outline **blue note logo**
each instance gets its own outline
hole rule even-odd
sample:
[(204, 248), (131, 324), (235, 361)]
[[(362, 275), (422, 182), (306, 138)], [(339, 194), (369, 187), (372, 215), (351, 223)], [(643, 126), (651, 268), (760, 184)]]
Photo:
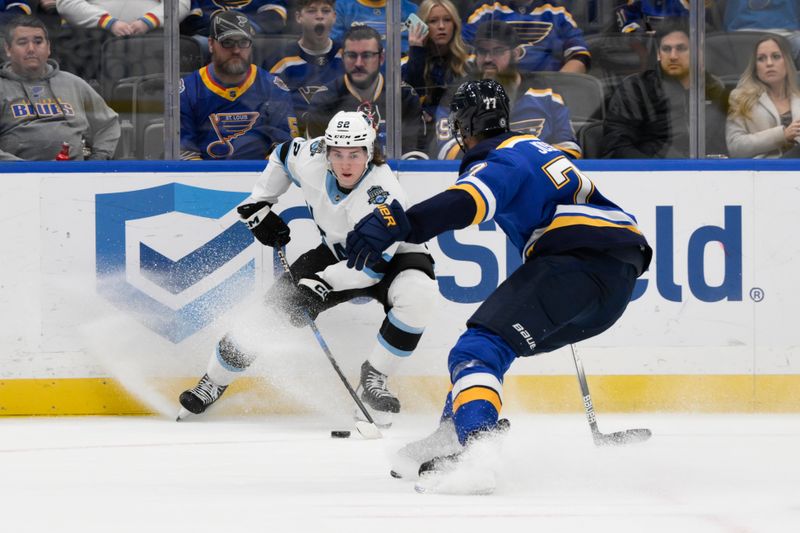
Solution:
[(255, 261), (253, 249), (247, 250), (253, 242), (252, 234), (239, 220), (235, 208), (249, 193), (205, 189), (174, 183), (146, 189), (96, 195), (96, 270), (99, 293), (120, 308), (134, 315), (149, 328), (176, 344), (208, 325), (255, 287)]

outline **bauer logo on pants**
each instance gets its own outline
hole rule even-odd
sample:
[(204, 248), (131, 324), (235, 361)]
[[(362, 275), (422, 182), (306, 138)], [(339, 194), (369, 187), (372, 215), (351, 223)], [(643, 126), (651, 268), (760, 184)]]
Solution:
[(178, 343), (207, 325), (255, 286), (255, 262), (252, 251), (246, 251), (253, 241), (252, 233), (239, 220), (235, 207), (247, 197), (247, 193), (206, 189), (173, 183), (146, 189), (96, 195), (96, 270), (99, 293), (119, 307), (135, 315), (148, 327), (174, 343)]

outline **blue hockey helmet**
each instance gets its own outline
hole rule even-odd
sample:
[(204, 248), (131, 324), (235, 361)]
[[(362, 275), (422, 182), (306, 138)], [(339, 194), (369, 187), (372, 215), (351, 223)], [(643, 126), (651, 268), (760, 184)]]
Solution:
[(450, 104), (449, 125), (451, 133), (463, 151), (467, 151), (464, 145), (464, 139), (482, 134), (495, 135), (509, 131), (509, 99), (502, 85), (494, 80), (485, 79), (477, 81), (473, 80), (464, 82), (456, 91)]

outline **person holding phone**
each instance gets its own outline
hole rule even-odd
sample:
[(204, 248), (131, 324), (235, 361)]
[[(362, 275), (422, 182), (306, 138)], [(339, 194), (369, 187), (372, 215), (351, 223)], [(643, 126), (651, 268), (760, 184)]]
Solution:
[[(420, 5), (417, 14), (408, 17), (408, 31), (409, 51), (407, 59), (402, 62), (402, 79), (416, 90), (421, 99), (424, 121), (431, 126), (443, 96), (449, 87), (457, 86), (466, 74), (467, 49), (461, 35), (461, 21), (456, 6), (449, 0), (424, 0)], [(434, 127), (425, 129), (433, 135)]]

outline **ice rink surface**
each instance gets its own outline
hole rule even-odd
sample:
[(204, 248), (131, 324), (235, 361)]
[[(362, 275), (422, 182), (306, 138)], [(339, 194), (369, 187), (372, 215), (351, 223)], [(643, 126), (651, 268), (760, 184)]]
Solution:
[(447, 496), (415, 493), (411, 482), (389, 477), (390, 454), (409, 441), (425, 436), (436, 426), (435, 416), (403, 416), (382, 440), (330, 439), (331, 429), (348, 429), (345, 417), (336, 422), (319, 416), (285, 416), (232, 418), (208, 416), (178, 423), (162, 417), (0, 418), (0, 530), (6, 532), (237, 532), (352, 531), (420, 533), (485, 531), (651, 533), (662, 532), (779, 533), (800, 531), (800, 415), (599, 415), (600, 430), (607, 432), (633, 427), (651, 427), (655, 436), (647, 443), (621, 448), (594, 448), (583, 414), (533, 415), (509, 413), (513, 426), (506, 439), (497, 492), (489, 496)]

